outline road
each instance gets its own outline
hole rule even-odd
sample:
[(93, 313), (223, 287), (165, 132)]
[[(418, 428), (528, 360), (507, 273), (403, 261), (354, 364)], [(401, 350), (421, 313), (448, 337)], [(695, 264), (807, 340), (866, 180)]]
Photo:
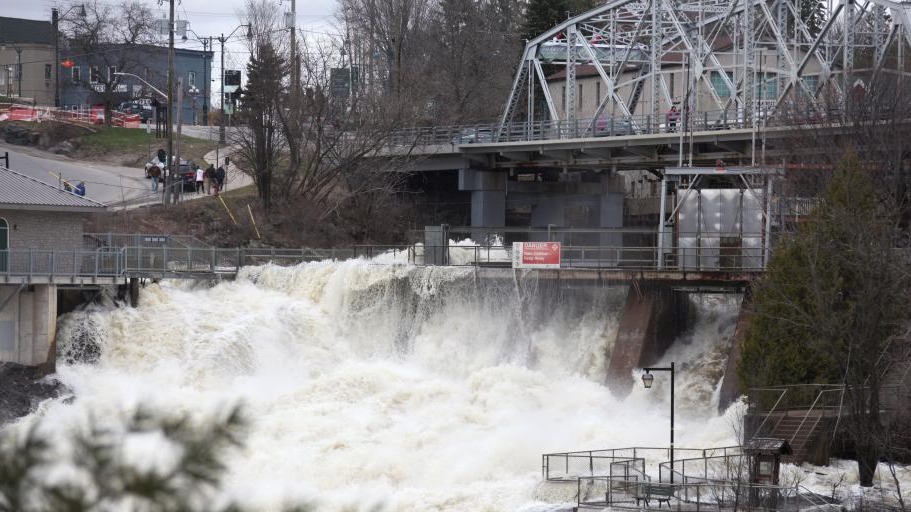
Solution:
[(136, 200), (150, 194), (150, 182), (143, 178), (144, 169), (109, 165), (75, 160), (64, 156), (56, 155), (27, 147), (10, 145), (0, 142), (0, 153), (9, 152), (9, 168), (49, 184), (57, 186), (61, 179), (77, 183), (84, 180), (86, 187), (86, 197), (105, 204), (117, 203), (127, 200)]
[[(9, 152), (9, 168), (54, 186), (58, 186), (60, 179), (76, 183), (84, 181), (86, 185), (86, 197), (113, 207), (124, 207), (129, 208), (161, 202), (162, 185), (156, 194), (151, 193), (149, 180), (143, 178), (144, 169), (109, 165), (92, 162), (85, 162), (27, 147), (15, 146), (0, 142), (0, 153)], [(226, 190), (247, 186), (253, 183), (252, 179), (246, 174), (240, 171), (233, 164), (227, 168)], [(189, 200), (202, 198), (207, 196), (188, 193), (180, 195), (181, 200)], [(215, 150), (206, 155), (206, 162), (215, 162)]]

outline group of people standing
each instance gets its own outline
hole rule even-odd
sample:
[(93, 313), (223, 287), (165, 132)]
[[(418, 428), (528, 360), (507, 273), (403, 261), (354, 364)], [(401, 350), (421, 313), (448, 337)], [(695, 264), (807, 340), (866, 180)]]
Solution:
[(213, 164), (209, 164), (208, 168), (204, 170), (197, 166), (195, 171), (196, 193), (200, 194), (204, 192), (209, 196), (214, 190), (214, 195), (218, 196), (220, 191), (223, 189), (226, 175), (226, 172), (223, 166), (220, 166), (216, 169)]
[[(220, 166), (216, 169), (213, 164), (209, 164), (208, 168), (204, 170), (198, 166), (194, 167), (195, 188), (197, 195), (204, 192), (208, 195), (213, 194), (217, 196), (224, 187), (226, 176), (226, 171), (224, 166)], [(167, 155), (164, 149), (159, 149), (155, 157), (145, 165), (146, 176), (151, 182), (151, 191), (154, 193), (158, 191), (159, 183), (164, 180), (168, 173), (167, 168)], [(229, 162), (228, 158), (225, 158), (225, 166)]]

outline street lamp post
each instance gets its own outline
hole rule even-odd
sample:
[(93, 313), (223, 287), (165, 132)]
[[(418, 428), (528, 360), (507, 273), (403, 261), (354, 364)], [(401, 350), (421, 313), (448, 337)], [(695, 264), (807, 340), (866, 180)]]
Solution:
[(670, 372), (670, 483), (674, 484), (674, 387), (675, 363), (671, 362), (669, 367), (647, 367), (642, 369), (646, 372), (642, 377), (643, 386), (647, 389), (651, 388), (654, 381), (654, 376), (650, 372), (665, 371)]
[[(214, 49), (212, 39), (212, 37), (205, 37), (199, 36), (196, 32), (189, 28), (187, 28), (186, 32), (192, 33), (197, 41), (202, 42), (204, 55), (203, 60), (204, 65), (203, 70), (204, 74), (203, 81), (204, 86), (202, 111), (203, 119), (203, 125), (208, 127), (208, 116), (210, 96), (210, 81), (208, 75), (211, 63), (211, 59), (208, 52)], [(188, 41), (188, 37), (186, 33), (182, 36), (183, 41)], [(194, 109), (195, 112), (195, 104)]]
[(246, 24), (241, 24), (234, 28), (234, 29), (226, 38), (223, 33), (217, 38), (221, 45), (221, 86), (219, 130), (219, 144), (226, 144), (225, 115), (225, 111), (224, 107), (225, 99), (224, 82), (225, 78), (224, 59), (225, 56), (224, 47), (225, 42), (232, 37), (235, 32), (242, 27), (247, 27), (247, 40), (252, 39), (252, 30), (250, 25)]
[(166, 100), (168, 99), (166, 94), (136, 74), (124, 72), (115, 72), (114, 75), (117, 76), (129, 76), (140, 81), (162, 97)]

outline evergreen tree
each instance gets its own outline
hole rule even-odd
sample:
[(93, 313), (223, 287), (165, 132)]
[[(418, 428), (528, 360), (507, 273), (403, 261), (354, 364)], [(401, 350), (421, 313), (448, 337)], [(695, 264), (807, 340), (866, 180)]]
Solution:
[(767, 275), (757, 289), (754, 302), (755, 314), (745, 339), (738, 373), (743, 388), (802, 383), (843, 384), (845, 392), (844, 424), (855, 445), (861, 486), (871, 486), (877, 462), (887, 441), (880, 413), (880, 394), (883, 376), (891, 361), (882, 356), (890, 340), (908, 322), (907, 272), (893, 247), (894, 219), (879, 205), (869, 172), (864, 170), (855, 156), (849, 155), (841, 160), (820, 206), (792, 236), (780, 242), (769, 265)]
[(271, 208), (272, 194), (271, 186), (275, 164), (279, 157), (282, 147), (279, 136), (280, 131), (279, 127), (280, 104), (284, 90), (282, 80), (287, 69), (285, 60), (278, 54), (271, 43), (266, 42), (259, 46), (247, 65), (248, 82), (243, 97), (243, 110), (249, 129), (249, 140), (252, 153), (249, 163), (252, 167), (254, 180), (264, 211), (268, 214)]

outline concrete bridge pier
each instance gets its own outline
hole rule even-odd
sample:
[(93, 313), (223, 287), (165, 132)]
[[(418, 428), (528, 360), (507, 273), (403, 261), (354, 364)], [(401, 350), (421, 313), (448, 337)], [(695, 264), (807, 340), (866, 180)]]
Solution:
[(53, 365), (56, 330), (57, 308), (57, 286), (53, 284), (17, 284), (0, 286), (0, 362), (10, 362), (28, 366)]
[[(504, 227), (506, 218), (506, 191), (507, 175), (501, 171), (489, 171), (467, 168), (459, 170), (459, 191), (471, 191), (471, 227)], [(475, 240), (484, 244), (487, 240), (480, 240), (473, 234)]]
[(688, 301), (685, 292), (675, 291), (668, 285), (652, 281), (633, 281), (630, 285), (616, 337), (611, 353), (607, 354), (610, 362), (607, 372), (607, 385), (616, 396), (626, 396), (631, 390), (634, 382), (632, 373), (634, 369), (654, 364), (672, 344), (678, 332), (686, 323)]

